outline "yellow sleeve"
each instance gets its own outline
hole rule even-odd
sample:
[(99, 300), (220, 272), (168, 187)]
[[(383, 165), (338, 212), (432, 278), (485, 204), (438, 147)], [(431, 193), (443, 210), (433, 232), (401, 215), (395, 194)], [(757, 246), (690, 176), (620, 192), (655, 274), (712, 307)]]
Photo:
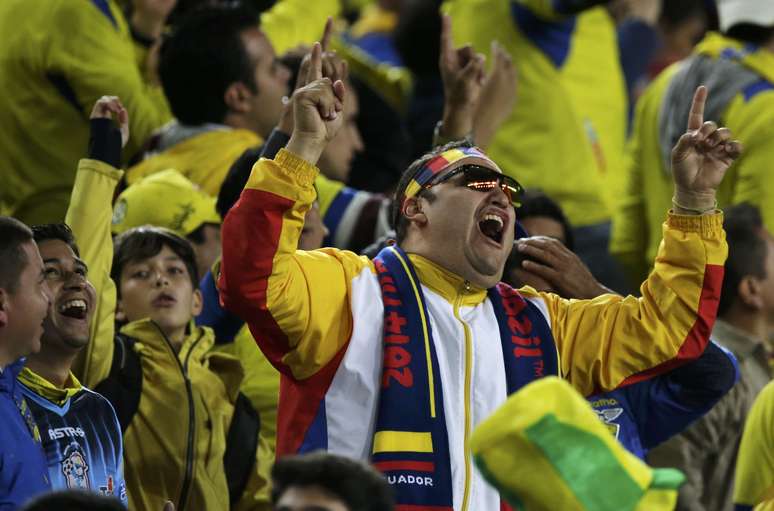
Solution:
[(554, 337), (559, 352), (561, 373), (584, 395), (607, 391), (660, 374), (701, 355), (708, 341), (715, 318), (723, 277), (723, 267), (727, 254), (722, 212), (713, 215), (687, 216), (670, 214), (663, 226), (663, 238), (653, 271), (641, 287), (641, 298), (604, 295), (592, 300), (564, 300), (553, 294), (539, 293), (547, 305)]
[(73, 371), (83, 384), (92, 388), (107, 377), (112, 363), (114, 344), (114, 328), (116, 301), (116, 288), (110, 277), (113, 253), (111, 230), (112, 209), (111, 202), (115, 189), (122, 176), (123, 172), (103, 162), (90, 159), (82, 159), (79, 164), (65, 221), (71, 227), (80, 250), (80, 256), (87, 264), (89, 281), (94, 285), (98, 302), (91, 321), (90, 342), (81, 353)]
[(761, 392), (756, 399), (750, 411), (746, 421), (738, 455), (735, 477), (734, 501), (736, 505), (756, 506), (763, 503), (763, 509), (774, 509), (774, 382), (770, 382)]
[(48, 49), (46, 68), (55, 74), (62, 74), (71, 90), (72, 100), (87, 119), (95, 101), (104, 95), (114, 95), (119, 97), (129, 113), (131, 138), (123, 154), (128, 156), (133, 155), (153, 132), (172, 118), (161, 87), (147, 84), (137, 64), (137, 58), (126, 20), (118, 8), (110, 1), (110, 17), (95, 6), (89, 3), (66, 1), (56, 3), (55, 24), (60, 27), (81, 27), (75, 31), (61, 30), (53, 32), (51, 45)]
[(224, 306), (245, 320), (265, 355), (279, 371), (297, 380), (309, 378), (325, 367), (347, 345), (353, 325), (350, 301), (351, 280), (363, 271), (375, 271), (370, 261), (353, 253), (334, 249), (324, 249), (306, 252), (296, 250), (306, 213), (315, 199), (314, 180), (318, 173), (317, 168), (283, 148), (274, 160), (261, 159), (255, 166), (239, 201), (226, 218), (222, 227), (222, 245), (223, 249), (219, 289)]
[(276, 54), (280, 55), (300, 45), (310, 46), (321, 38), (326, 21), (329, 16), (336, 18), (341, 10), (340, 0), (316, 0), (312, 2), (308, 0), (280, 0), (269, 10), (261, 15), (260, 27), (272, 44)]

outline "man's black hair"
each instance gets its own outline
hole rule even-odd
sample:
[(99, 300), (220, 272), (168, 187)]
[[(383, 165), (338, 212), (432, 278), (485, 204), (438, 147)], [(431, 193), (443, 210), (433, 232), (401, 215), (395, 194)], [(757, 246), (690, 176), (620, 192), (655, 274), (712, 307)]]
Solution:
[(694, 18), (703, 18), (707, 24), (711, 24), (713, 13), (709, 11), (705, 0), (663, 0), (661, 3), (661, 13), (659, 18), (659, 22), (671, 28), (677, 27)]
[(228, 212), (238, 200), (248, 180), (253, 167), (260, 157), (263, 146), (247, 149), (231, 166), (227, 175), (222, 184), (218, 193), (216, 204), (216, 210), (223, 220)]
[(390, 487), (384, 477), (374, 469), (359, 461), (323, 452), (318, 452), (299, 456), (288, 456), (277, 460), (272, 469), (272, 502), (274, 506), (286, 491), (293, 487), (321, 487), (342, 501), (346, 506), (348, 511), (392, 511), (394, 507), (394, 498)]
[(31, 501), (20, 510), (22, 511), (125, 511), (125, 509), (119, 500), (109, 497), (81, 490), (66, 490), (64, 491), (58, 491), (45, 494)]
[(415, 161), (404, 171), (397, 185), (390, 210), (391, 227), (395, 230), (397, 243), (401, 243), (405, 237), (407, 233), (408, 222), (402, 214), (402, 208), (403, 196), (407, 187), (423, 167), (431, 160), (446, 151), (451, 149), (473, 147), (467, 140), (453, 141), (443, 146), (438, 146)]
[(162, 251), (165, 246), (169, 247), (185, 264), (194, 290), (199, 287), (199, 278), (193, 248), (189, 242), (172, 231), (163, 228), (150, 226), (143, 226), (130, 229), (116, 237), (114, 241), (114, 254), (111, 272), (111, 279), (115, 282), (119, 297), (121, 276), (124, 268), (127, 264), (138, 262), (154, 257)]
[(37, 244), (50, 240), (58, 240), (63, 242), (69, 246), (78, 257), (80, 257), (80, 252), (73, 233), (70, 227), (64, 223), (54, 223), (50, 224), (46, 224), (34, 225), (32, 228), (34, 239)]
[(222, 122), (229, 111), (223, 96), (232, 83), (241, 82), (257, 93), (257, 86), (254, 75), (255, 63), (251, 61), (241, 37), (243, 31), (258, 26), (258, 19), (252, 11), (243, 7), (220, 5), (197, 9), (186, 16), (163, 43), (160, 54), (159, 73), (163, 89), (175, 116), (182, 124), (193, 125)]
[(730, 27), (724, 34), (733, 39), (756, 46), (764, 45), (770, 42), (774, 39), (774, 26), (763, 26), (750, 23), (740, 23)]
[(29, 227), (15, 218), (0, 215), (0, 288), (12, 293), (16, 291), (20, 276), (28, 262), (22, 246), (26, 243), (33, 242), (33, 233)]
[(747, 202), (725, 209), (724, 226), (728, 247), (728, 256), (726, 262), (720, 300), (717, 312), (718, 316), (723, 316), (735, 302), (738, 296), (739, 285), (745, 277), (752, 276), (762, 279), (766, 277), (765, 262), (767, 255), (767, 245), (764, 235), (765, 230), (760, 210)]
[(395, 45), (403, 63), (415, 76), (439, 75), (438, 64), (440, 53), (440, 39), (442, 28), (442, 21), (440, 12), (441, 0), (409, 0), (403, 2), (400, 9), (400, 13), (394, 36)]
[(562, 225), (565, 239), (565, 246), (572, 251), (574, 247), (574, 240), (571, 226), (560, 205), (540, 190), (529, 190), (524, 193), (521, 203), (523, 204), (516, 211), (516, 219), (519, 221), (532, 217), (547, 217), (556, 221)]

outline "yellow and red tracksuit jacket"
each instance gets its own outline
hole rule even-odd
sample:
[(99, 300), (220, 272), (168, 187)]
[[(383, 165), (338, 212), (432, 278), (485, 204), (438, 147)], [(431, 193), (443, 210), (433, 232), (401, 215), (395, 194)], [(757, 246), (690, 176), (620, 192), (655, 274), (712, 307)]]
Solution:
[[(219, 286), (224, 306), (246, 319), (263, 352), (282, 374), (277, 429), (277, 454), (281, 455), (314, 447), (360, 459), (370, 459), (381, 379), (383, 307), (381, 291), (373, 261), (346, 251), (328, 248), (308, 252), (295, 250), (306, 212), (316, 198), (313, 183), (318, 169), (284, 149), (272, 160), (261, 159), (255, 166), (243, 194), (222, 225), (223, 254)], [(727, 250), (721, 214), (698, 216), (669, 215), (663, 229), (664, 240), (654, 272), (642, 286), (642, 298), (605, 295), (593, 300), (567, 300), (526, 287), (519, 292), (537, 307), (550, 327), (558, 354), (560, 374), (584, 395), (605, 391), (658, 374), (698, 356), (705, 348), (716, 313)], [(456, 275), (422, 257), (409, 254), (422, 286), (435, 339), (444, 339), (435, 343), (444, 395), (443, 402), (450, 448), (454, 510), (499, 509), (500, 498), (474, 468), (468, 452), (471, 430), (507, 399), (504, 365), (498, 323), (485, 290), (475, 288)]]

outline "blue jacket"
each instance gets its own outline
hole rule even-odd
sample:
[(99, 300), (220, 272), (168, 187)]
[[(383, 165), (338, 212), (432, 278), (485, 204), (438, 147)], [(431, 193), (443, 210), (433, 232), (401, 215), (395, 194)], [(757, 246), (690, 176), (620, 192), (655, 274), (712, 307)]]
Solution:
[(663, 375), (606, 393), (590, 396), (588, 400), (600, 418), (626, 449), (643, 459), (649, 450), (682, 431), (712, 408), (733, 386), (740, 376), (736, 359), (730, 352), (711, 341), (700, 358)]
[(9, 511), (21, 506), (32, 497), (50, 490), (45, 457), (41, 446), (39, 432), (35, 441), (32, 431), (37, 432), (37, 426), (23, 397), (21, 387), (17, 380), (17, 376), (24, 366), (24, 358), (20, 360), (4, 368), (0, 376), (0, 415), (2, 422), (0, 429), (0, 511)]

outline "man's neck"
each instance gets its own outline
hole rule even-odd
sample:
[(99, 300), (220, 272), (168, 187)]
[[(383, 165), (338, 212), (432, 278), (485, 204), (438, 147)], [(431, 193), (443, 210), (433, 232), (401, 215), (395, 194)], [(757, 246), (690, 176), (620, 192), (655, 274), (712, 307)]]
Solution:
[(39, 353), (31, 355), (27, 358), (26, 367), (58, 388), (64, 388), (69, 380), (70, 370), (78, 352), (70, 354), (66, 354), (53, 350), (43, 348)]

